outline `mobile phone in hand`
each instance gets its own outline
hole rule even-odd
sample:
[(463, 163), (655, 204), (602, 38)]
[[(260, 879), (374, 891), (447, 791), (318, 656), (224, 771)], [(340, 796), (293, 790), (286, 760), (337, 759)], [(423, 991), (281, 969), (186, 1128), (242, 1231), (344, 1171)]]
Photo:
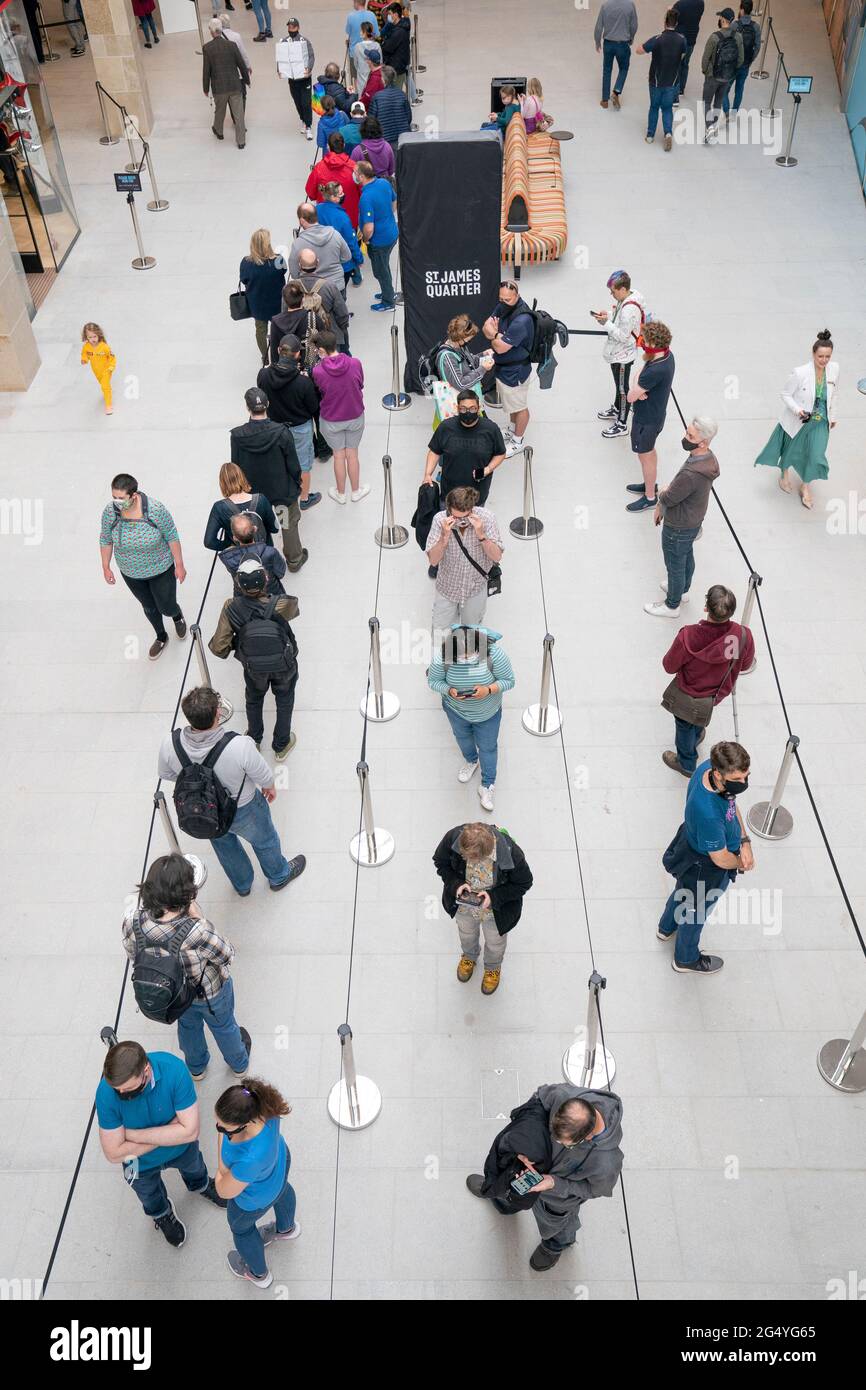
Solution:
[(526, 1171), (511, 1181), (510, 1186), (517, 1196), (524, 1196), (542, 1181), (543, 1175), (529, 1170)]
[(483, 904), (481, 894), (470, 892), (458, 895), (457, 900), (459, 904), (471, 907), (479, 907)]

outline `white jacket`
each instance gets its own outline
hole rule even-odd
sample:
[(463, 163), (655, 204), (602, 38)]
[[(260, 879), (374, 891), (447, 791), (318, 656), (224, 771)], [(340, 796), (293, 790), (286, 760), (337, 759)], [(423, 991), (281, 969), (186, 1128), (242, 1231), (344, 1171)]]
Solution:
[(635, 335), (640, 333), (643, 321), (644, 297), (639, 291), (630, 290), (626, 299), (622, 302), (614, 300), (613, 309), (604, 327), (608, 336), (603, 351), (604, 361), (615, 364), (635, 361), (638, 349)]
[[(780, 394), (783, 406), (778, 422), (792, 439), (802, 427), (803, 422), (800, 418), (800, 411), (812, 411), (815, 400), (816, 384), (814, 363), (811, 361), (794, 369)], [(827, 412), (829, 421), (833, 422), (835, 418), (835, 398), (839, 373), (839, 364), (831, 360), (827, 365), (825, 373), (827, 386)]]

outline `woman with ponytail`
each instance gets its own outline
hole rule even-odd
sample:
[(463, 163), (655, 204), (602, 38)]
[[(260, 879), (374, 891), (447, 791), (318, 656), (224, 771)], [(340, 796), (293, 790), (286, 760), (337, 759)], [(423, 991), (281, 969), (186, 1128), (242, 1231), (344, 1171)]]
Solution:
[[(227, 1215), (235, 1246), (226, 1259), (233, 1274), (266, 1289), (274, 1282), (265, 1257), (265, 1247), (276, 1241), (294, 1240), (301, 1232), (295, 1217), (296, 1195), (287, 1178), (292, 1158), (280, 1131), (280, 1118), (290, 1113), (291, 1107), (274, 1087), (257, 1078), (248, 1077), (224, 1091), (215, 1105), (216, 1127), (219, 1137), (219, 1156), (215, 1182), (218, 1195), (228, 1199)], [(273, 1207), (276, 1220), (259, 1227), (256, 1222)]]
[(779, 486), (785, 492), (793, 491), (786, 474), (793, 467), (802, 480), (799, 492), (802, 505), (810, 510), (813, 504), (809, 484), (816, 479), (823, 480), (828, 477), (829, 469), (826, 454), (830, 431), (835, 425), (834, 410), (839, 371), (838, 364), (832, 362), (833, 348), (830, 330), (819, 332), (813, 345), (811, 361), (794, 369), (781, 394), (783, 409), (770, 439), (756, 460), (756, 465), (768, 465), (780, 468)]

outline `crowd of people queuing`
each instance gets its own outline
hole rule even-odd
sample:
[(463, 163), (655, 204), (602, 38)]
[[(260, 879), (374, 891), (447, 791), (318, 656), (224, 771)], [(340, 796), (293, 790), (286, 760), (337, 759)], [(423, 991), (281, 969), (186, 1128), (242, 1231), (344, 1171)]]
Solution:
[[(387, 24), (357, 0), (345, 24), (349, 87), (336, 63), (325, 65), (319, 131), (328, 130), (298, 209), (298, 232), (288, 258), (274, 250), (268, 229), (257, 229), (239, 269), (262, 367), (244, 398), (248, 419), (233, 429), (203, 536), (230, 581), (209, 646), (214, 658), (239, 660), (245, 687), (246, 733), (223, 729), (219, 695), (207, 685), (189, 689), (180, 703), (185, 722), (162, 740), (157, 771), (172, 784), (179, 830), (209, 842), (235, 894), (247, 898), (255, 886), (250, 847), (272, 892), (282, 891), (305, 871), (305, 855), (286, 856), (269, 808), (278, 794), (273, 770), (263, 753), (265, 698), (274, 694), (273, 761), (284, 762), (298, 742), (293, 726), (300, 649), (292, 626), (302, 609), (283, 582), (307, 563), (301, 519), (323, 496), (311, 487), (315, 460), (333, 459), (333, 502), (362, 501), (359, 448), (364, 434), (364, 370), (349, 348), (348, 284), (363, 282), (364, 252), (380, 288), (374, 310), (396, 307), (388, 260), (399, 235), (390, 118), (409, 76), (407, 22), (398, 3), (386, 8)], [(178, 1028), (179, 1057), (125, 1040), (109, 1048), (96, 1099), (101, 1144), (107, 1160), (122, 1165), (146, 1214), (173, 1248), (187, 1239), (161, 1176), (176, 1167), (186, 1188), (225, 1210), (234, 1242), (227, 1261), (233, 1274), (266, 1289), (272, 1281), (265, 1248), (300, 1235), (281, 1124), (291, 1107), (270, 1083), (249, 1075), (251, 1036), (236, 1020), (232, 943), (199, 909), (193, 864), (174, 852), (153, 861), (121, 925), (136, 1001), (145, 1017)], [(486, 621), (488, 599), (502, 589), (503, 533), (491, 504), (497, 470), (522, 448), (529, 421), (531, 316), (516, 281), (505, 280), (480, 330), (464, 312), (451, 318), (430, 357), (438, 390), (414, 523), (433, 584), (429, 689), (438, 696), (460, 754), (455, 779), (466, 787), (477, 773), (480, 810), (493, 814), (502, 705), (517, 680), (502, 632)], [(700, 976), (718, 973), (724, 960), (701, 950), (701, 933), (720, 895), (755, 862), (736, 798), (748, 787), (750, 756), (739, 743), (722, 739), (698, 760), (712, 715), (755, 659), (752, 633), (734, 620), (738, 599), (728, 586), (714, 582), (706, 591), (702, 618), (680, 628), (660, 664), (671, 679), (660, 700), (674, 720), (674, 748), (663, 751), (664, 765), (688, 780), (683, 819), (662, 860), (675, 883), (658, 922), (657, 937), (674, 943), (672, 969)], [(659, 490), (656, 443), (666, 422), (675, 374), (671, 328), (653, 316), (625, 269), (607, 278), (611, 308), (594, 312), (613, 379), (614, 401), (598, 413), (605, 440), (628, 436), (642, 476), (627, 484), (630, 514), (653, 511), (666, 576), (645, 612), (676, 619), (693, 594), (694, 555), (720, 465), (713, 449), (718, 423), (707, 415), (692, 416), (681, 439), (686, 461)], [(496, 1137), (481, 1174), (467, 1177), (468, 1191), (506, 1216), (531, 1207), (541, 1236), (530, 1262), (535, 1271), (551, 1269), (576, 1238), (584, 1201), (613, 1194), (622, 1164), (622, 1103), (612, 1091), (542, 1084)], [(446, 832), (432, 854), (445, 912), (457, 926), (457, 981), (467, 984), (482, 958), (482, 995), (499, 989), (509, 932), (518, 927), (534, 875), (516, 838), (490, 821), (467, 818)], [(176, 594), (185, 577), (180, 537), (169, 509), (124, 471), (114, 476), (99, 535), (104, 578), (114, 585), (113, 561), (155, 631), (148, 656), (156, 661), (167, 646), (166, 617), (181, 641), (188, 631)], [(825, 454), (838, 376), (828, 331), (785, 385), (781, 420), (756, 463), (779, 467), (783, 491), (796, 468), (804, 506), (810, 507), (809, 482), (828, 475)], [(201, 1118), (195, 1090), (210, 1064), (206, 1027), (235, 1080), (215, 1103), (218, 1162), (211, 1176), (199, 1147)], [(605, 106), (613, 61), (620, 63), (613, 101), (622, 93), (633, 31), (629, 0), (604, 0), (596, 32), (605, 46)], [(289, 44), (300, 45), (304, 73), (287, 75), (305, 135), (313, 125), (305, 94), (315, 61), (312, 47), (290, 18)], [(113, 357), (97, 324), (84, 326), (82, 360), (92, 365), (109, 410)], [(685, 89), (696, 5), (680, 0), (677, 20), (678, 92)], [(256, 4), (261, 40), (271, 37), (266, 7)], [(674, 45), (644, 46), (668, 59)], [(243, 130), (243, 105), (235, 104), (235, 129)], [(221, 70), (212, 53), (204, 70)]]

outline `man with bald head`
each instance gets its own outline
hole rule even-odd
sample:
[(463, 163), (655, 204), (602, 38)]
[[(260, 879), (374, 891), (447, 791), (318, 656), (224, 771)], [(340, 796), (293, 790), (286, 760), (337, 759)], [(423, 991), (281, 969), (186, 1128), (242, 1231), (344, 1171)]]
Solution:
[(296, 269), (290, 275), (309, 293), (315, 292), (320, 296), (322, 310), (329, 316), (331, 329), (337, 336), (339, 351), (349, 354), (349, 315), (344, 290), (344, 279), (342, 268), (338, 264), (339, 276), (339, 285), (332, 279), (325, 278), (317, 252), (305, 246), (297, 255)]
[(221, 561), (233, 576), (235, 593), (239, 592), (237, 586), (237, 573), (240, 565), (246, 560), (257, 560), (267, 575), (267, 592), (268, 596), (285, 594), (285, 590), (281, 582), (287, 568), (285, 559), (266, 539), (260, 518), (253, 512), (241, 512), (231, 518), (232, 545), (219, 552)]
[(335, 227), (320, 225), (316, 205), (304, 201), (298, 206), (297, 213), (300, 230), (293, 243), (289, 259), (290, 279), (298, 276), (300, 256), (305, 249), (310, 250), (317, 256), (319, 277), (335, 285), (340, 292), (344, 286), (343, 264), (352, 260), (352, 251)]

